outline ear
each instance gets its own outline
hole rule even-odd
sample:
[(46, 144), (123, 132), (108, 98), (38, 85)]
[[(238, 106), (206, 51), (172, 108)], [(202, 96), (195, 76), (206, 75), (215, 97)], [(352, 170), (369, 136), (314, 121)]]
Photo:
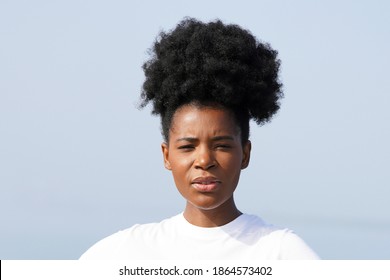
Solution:
[(244, 169), (248, 167), (250, 160), (251, 147), (251, 143), (249, 140), (244, 144), (243, 149), (243, 157), (241, 167), (241, 169)]
[(169, 147), (167, 143), (163, 142), (161, 145), (163, 156), (164, 161), (164, 165), (166, 169), (171, 170), (171, 166), (169, 160)]

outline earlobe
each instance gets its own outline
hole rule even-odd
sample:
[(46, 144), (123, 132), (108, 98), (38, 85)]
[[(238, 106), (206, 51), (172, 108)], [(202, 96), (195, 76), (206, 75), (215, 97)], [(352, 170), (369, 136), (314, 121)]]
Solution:
[(251, 142), (248, 140), (246, 144), (243, 147), (243, 158), (242, 162), (241, 169), (244, 169), (248, 167), (250, 160), (251, 146)]
[(163, 155), (164, 165), (166, 169), (171, 170), (171, 166), (169, 160), (169, 151), (168, 144), (164, 142), (164, 143), (161, 144), (162, 151)]

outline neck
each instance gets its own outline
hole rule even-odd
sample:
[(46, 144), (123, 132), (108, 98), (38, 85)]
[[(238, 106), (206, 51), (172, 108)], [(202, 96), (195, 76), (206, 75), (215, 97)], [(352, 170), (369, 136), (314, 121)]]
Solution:
[(184, 211), (184, 216), (187, 221), (192, 224), (197, 226), (204, 227), (216, 227), (224, 225), (232, 221), (242, 214), (237, 208), (232, 197), (232, 198), (227, 201), (223, 204), (213, 209), (202, 209), (198, 208), (191, 204), (192, 203), (187, 202), (186, 207)]

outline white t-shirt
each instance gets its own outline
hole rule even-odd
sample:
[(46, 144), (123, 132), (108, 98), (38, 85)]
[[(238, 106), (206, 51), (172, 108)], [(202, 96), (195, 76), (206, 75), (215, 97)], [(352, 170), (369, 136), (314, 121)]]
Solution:
[(171, 259), (195, 259), (199, 260), (216, 259), (220, 260), (229, 259), (257, 259), (261, 260), (290, 259), (318, 259), (317, 255), (298, 236), (288, 229), (280, 229), (266, 223), (258, 217), (253, 215), (243, 214), (228, 224), (218, 227), (205, 228), (190, 224), (182, 214), (164, 220), (159, 223), (138, 224), (107, 237), (98, 242), (83, 254), (80, 259), (101, 260), (126, 259), (143, 260), (163, 259), (167, 260)]

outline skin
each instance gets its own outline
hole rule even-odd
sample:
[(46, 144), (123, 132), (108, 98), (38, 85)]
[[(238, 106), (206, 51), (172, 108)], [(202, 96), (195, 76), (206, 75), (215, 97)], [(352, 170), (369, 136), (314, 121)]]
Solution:
[(240, 130), (231, 112), (223, 108), (207, 107), (201, 107), (193, 105), (184, 105), (175, 112), (169, 134), (169, 143), (162, 143), (162, 149), (165, 167), (172, 172), (177, 189), (187, 201), (183, 216), (192, 224), (203, 227), (212, 227), (224, 225), (238, 217), (241, 213), (237, 208), (234, 201), (233, 195), (238, 183), (241, 171), (249, 165), (251, 146), (250, 140), (245, 143), (241, 142)]

